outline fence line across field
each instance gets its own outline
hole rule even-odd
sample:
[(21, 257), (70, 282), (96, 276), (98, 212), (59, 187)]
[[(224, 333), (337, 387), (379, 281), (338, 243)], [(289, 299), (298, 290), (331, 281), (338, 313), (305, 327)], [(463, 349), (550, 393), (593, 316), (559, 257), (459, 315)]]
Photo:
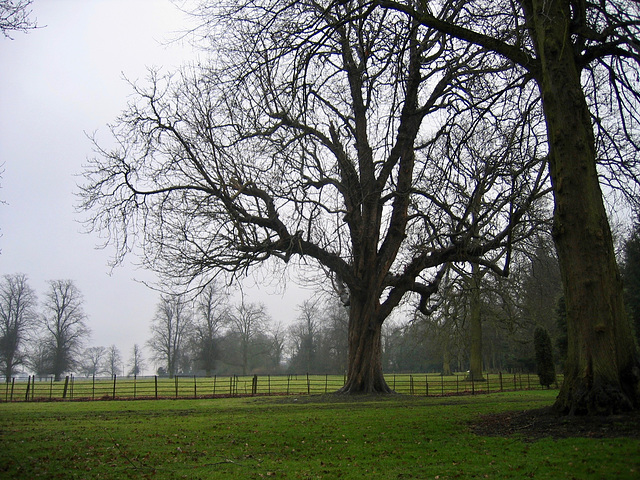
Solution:
[[(188, 398), (204, 398), (271, 395), (310, 395), (334, 392), (341, 388), (347, 379), (345, 375), (333, 375), (304, 374), (298, 375), (209, 376), (176, 376), (172, 378), (155, 376), (76, 377), (71, 375), (60, 381), (54, 381), (53, 377), (42, 379), (31, 376), (26, 380), (13, 379), (5, 384), (4, 392), (0, 392), (0, 400), (7, 402), (32, 401), (132, 399)], [(396, 393), (424, 396), (434, 396), (494, 393), (504, 391), (541, 389), (536, 374), (485, 374), (484, 380), (468, 380), (464, 374), (445, 376), (435, 374), (390, 374), (385, 376), (387, 383)], [(554, 387), (563, 380), (559, 375)]]

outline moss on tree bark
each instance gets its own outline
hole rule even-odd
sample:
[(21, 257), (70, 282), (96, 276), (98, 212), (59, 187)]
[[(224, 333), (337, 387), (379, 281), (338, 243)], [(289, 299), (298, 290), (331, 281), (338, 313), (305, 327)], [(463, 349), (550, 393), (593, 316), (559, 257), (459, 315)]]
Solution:
[(555, 404), (559, 411), (574, 414), (608, 414), (638, 408), (640, 404), (640, 372), (637, 354), (623, 302), (623, 290), (614, 253), (612, 238), (597, 174), (595, 142), (591, 120), (570, 38), (570, 2), (566, 0), (533, 0), (532, 30), (541, 63), (539, 81), (547, 125), (550, 151), (549, 160), (555, 200), (553, 233), (560, 263), (568, 320), (568, 353), (565, 372), (565, 380)]

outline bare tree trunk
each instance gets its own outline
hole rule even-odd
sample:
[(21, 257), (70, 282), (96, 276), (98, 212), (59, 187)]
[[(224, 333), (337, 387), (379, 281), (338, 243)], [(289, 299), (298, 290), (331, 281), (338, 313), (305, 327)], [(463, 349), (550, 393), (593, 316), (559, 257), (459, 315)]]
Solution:
[(568, 348), (564, 383), (555, 404), (561, 412), (576, 414), (608, 414), (640, 407), (640, 373), (637, 353), (624, 307), (622, 285), (614, 254), (613, 243), (597, 174), (595, 144), (590, 114), (580, 82), (580, 70), (576, 64), (569, 36), (569, 1), (533, 0), (533, 26), (542, 67), (540, 85), (550, 144), (550, 166), (555, 198), (554, 237), (559, 259), (567, 308)]
[(451, 359), (450, 348), (450, 340), (447, 334), (445, 338), (443, 348), (443, 359), (442, 376), (448, 376), (452, 375), (452, 372), (450, 363)]
[(358, 394), (375, 393), (393, 393), (385, 381), (382, 369), (382, 322), (376, 320), (376, 298), (358, 298), (352, 294), (351, 299), (349, 321), (349, 332), (348, 336), (349, 350), (347, 380), (345, 385), (338, 393)]
[(482, 325), (480, 287), (483, 275), (477, 264), (472, 264), (472, 271), (469, 284), (470, 284), (470, 369), (467, 379), (475, 381), (484, 381), (483, 372), (482, 331)]

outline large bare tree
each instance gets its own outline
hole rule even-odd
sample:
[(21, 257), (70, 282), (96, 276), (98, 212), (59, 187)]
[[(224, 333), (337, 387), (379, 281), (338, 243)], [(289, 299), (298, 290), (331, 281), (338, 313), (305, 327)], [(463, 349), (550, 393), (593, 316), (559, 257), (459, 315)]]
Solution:
[[(212, 59), (170, 75), (152, 74), (147, 85), (134, 85), (136, 97), (111, 129), (118, 145), (114, 149), (99, 148), (86, 168), (82, 208), (90, 212), (89, 227), (107, 234), (108, 242), (116, 246), (116, 260), (136, 248), (148, 266), (175, 282), (206, 281), (221, 271), (243, 274), (257, 265), (274, 260), (298, 266), (303, 272), (326, 272), (349, 309), (349, 350), (346, 392), (389, 392), (381, 367), (381, 331), (384, 320), (407, 296), (417, 296), (420, 307), (426, 310), (447, 262), (471, 260), (506, 274), (509, 249), (528, 228), (528, 211), (544, 190), (543, 155), (529, 136), (515, 138), (519, 126), (489, 128), (483, 135), (493, 143), (495, 156), (518, 156), (518, 164), (492, 172), (491, 187), (465, 178), (464, 168), (451, 177), (446, 145), (459, 140), (454, 128), (446, 125), (474, 109), (465, 80), (475, 77), (485, 55), (482, 49), (449, 42), (443, 35), (401, 14), (372, 7), (354, 13), (352, 2), (268, 1), (234, 2), (233, 6), (202, 6), (203, 41)], [(498, 109), (511, 108), (520, 119), (519, 102), (505, 103), (506, 86), (520, 80), (504, 76), (501, 88), (482, 89)], [(475, 129), (493, 123), (489, 117), (469, 119)], [(481, 184), (490, 191), (480, 203), (473, 191)], [(503, 71), (505, 66), (495, 62), (490, 71)], [(444, 112), (455, 103), (460, 111)]]
[(81, 351), (84, 342), (91, 332), (86, 325), (86, 315), (83, 310), (83, 296), (72, 280), (55, 280), (49, 282), (49, 289), (44, 299), (42, 316), (41, 320), (44, 332), (41, 341), (44, 346), (45, 355), (48, 372), (53, 374), (56, 381), (60, 380), (61, 376), (76, 367), (80, 359)]
[(480, 46), (511, 62), (514, 69), (523, 73), (523, 78), (536, 86), (546, 122), (549, 151), (549, 167), (554, 188), (555, 210), (553, 234), (560, 264), (567, 310), (568, 352), (564, 382), (555, 406), (567, 413), (601, 414), (640, 408), (640, 362), (623, 303), (622, 288), (600, 183), (600, 177), (638, 206), (638, 169), (640, 93), (636, 74), (640, 65), (640, 3), (621, 0), (564, 0), (472, 1), (459, 8), (459, 2), (375, 1), (358, 11), (377, 5), (404, 12), (411, 18), (450, 37)]
[(23, 274), (15, 274), (13, 275), (4, 275), (0, 283), (0, 369), (7, 382), (10, 381), (16, 367), (24, 363), (25, 359), (24, 345), (27, 336), (36, 323), (37, 315), (35, 311), (36, 303), (36, 293), (28, 284), (27, 276)]

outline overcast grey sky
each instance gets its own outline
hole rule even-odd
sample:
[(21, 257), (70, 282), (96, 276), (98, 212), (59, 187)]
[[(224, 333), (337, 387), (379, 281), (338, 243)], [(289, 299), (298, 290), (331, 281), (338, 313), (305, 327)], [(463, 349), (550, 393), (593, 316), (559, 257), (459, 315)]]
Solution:
[[(72, 279), (83, 294), (92, 335), (90, 345), (116, 344), (127, 361), (134, 343), (144, 344), (149, 336), (149, 324), (154, 314), (159, 295), (138, 281), (154, 281), (153, 274), (134, 268), (135, 257), (128, 264), (111, 272), (107, 264), (114, 251), (95, 249), (101, 240), (96, 236), (82, 233), (81, 216), (75, 212), (77, 184), (81, 183), (82, 166), (92, 153), (92, 146), (86, 135), (95, 132), (101, 138), (108, 138), (107, 124), (113, 121), (124, 108), (131, 90), (123, 78), (144, 79), (148, 66), (160, 67), (169, 71), (196, 56), (187, 44), (169, 41), (188, 26), (188, 18), (166, 0), (35, 0), (32, 14), (42, 28), (26, 34), (14, 33), (14, 40), (0, 39), (0, 162), (3, 166), (0, 197), (6, 204), (0, 205), (0, 274), (25, 273), (40, 299), (44, 297), (49, 279)], [(297, 316), (296, 304), (301, 303), (308, 291), (290, 287), (287, 295), (281, 295), (272, 287), (264, 287), (250, 299), (265, 302), (273, 318), (289, 322)]]

